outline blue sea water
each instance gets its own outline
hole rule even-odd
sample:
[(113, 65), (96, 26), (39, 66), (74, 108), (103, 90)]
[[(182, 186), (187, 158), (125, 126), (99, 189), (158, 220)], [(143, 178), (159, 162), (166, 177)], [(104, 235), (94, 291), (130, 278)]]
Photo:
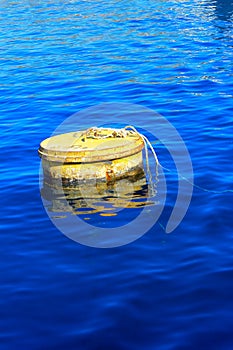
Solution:
[[(232, 196), (233, 183), (232, 167), (233, 135), (232, 112), (233, 84), (233, 0), (191, 0), (79, 1), (35, 1), (0, 1), (0, 34), (1, 54), (0, 58), (1, 158), (1, 219), (0, 349), (123, 349), (158, 350), (204, 349), (229, 350), (233, 348), (233, 267)], [(195, 187), (188, 212), (176, 230), (167, 235), (163, 229), (171, 212), (177, 189), (175, 168), (161, 145), (157, 151), (161, 163), (173, 171), (166, 174), (168, 192), (165, 207), (159, 221), (143, 237), (128, 245), (110, 249), (97, 249), (78, 244), (59, 232), (46, 215), (39, 191), (39, 172), (40, 160), (37, 154), (38, 144), (71, 115), (86, 108), (107, 102), (136, 104), (151, 109), (162, 115), (177, 129), (187, 146), (193, 163)], [(152, 120), (143, 120), (146, 130), (154, 127)]]

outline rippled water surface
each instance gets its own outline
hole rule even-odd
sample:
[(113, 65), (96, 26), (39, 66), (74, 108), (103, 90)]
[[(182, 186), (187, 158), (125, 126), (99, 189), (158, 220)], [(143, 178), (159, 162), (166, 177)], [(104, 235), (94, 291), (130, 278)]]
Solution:
[[(233, 72), (232, 67), (233, 49), (233, 0), (113, 1), (33, 1), (0, 1), (0, 36), (1, 54), (0, 59), (1, 157), (1, 202), (1, 279), (0, 292), (1, 316), (0, 339), (1, 349), (142, 349), (155, 350), (206, 349), (229, 350), (233, 348), (233, 300), (232, 171), (233, 132), (232, 123)], [(88, 107), (107, 102), (134, 104), (149, 108), (162, 115), (177, 129), (186, 144), (192, 160), (194, 173), (194, 191), (190, 207), (181, 224), (170, 234), (165, 233), (164, 228), (174, 205), (177, 191), (177, 178), (174, 163), (163, 145), (155, 146), (159, 160), (171, 172), (165, 172), (167, 187), (167, 198), (163, 212), (157, 223), (143, 237), (128, 245), (110, 249), (97, 249), (78, 244), (59, 232), (47, 216), (41, 200), (39, 186), (39, 172), (40, 160), (37, 154), (39, 143), (50, 134), (69, 116)], [(147, 131), (154, 128), (154, 120), (137, 117)], [(130, 218), (126, 215), (121, 218), (123, 225)], [(80, 126), (87, 124), (87, 120), (80, 119)]]

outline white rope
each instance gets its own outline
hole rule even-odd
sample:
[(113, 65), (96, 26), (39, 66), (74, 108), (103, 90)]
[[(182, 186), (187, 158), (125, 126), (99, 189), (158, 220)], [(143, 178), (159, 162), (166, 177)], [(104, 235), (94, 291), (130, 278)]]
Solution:
[[(152, 191), (152, 195), (153, 197), (156, 193), (156, 184), (158, 181), (158, 166), (160, 165), (156, 154), (151, 143), (146, 136), (138, 132), (136, 128), (133, 126), (129, 125), (124, 128), (126, 130), (132, 130), (143, 139), (145, 151), (146, 161), (147, 172), (149, 179), (149, 183), (151, 186)], [(150, 168), (148, 152), (148, 146), (152, 152), (156, 164), (155, 171), (155, 183), (153, 180), (152, 174)]]
[(154, 157), (157, 167), (159, 164), (159, 162), (156, 154), (151, 143), (145, 135), (139, 133), (136, 128), (130, 125), (129, 125), (125, 127), (126, 130), (130, 128), (131, 129), (141, 137), (143, 138), (145, 146), (147, 144), (150, 148)]
[[(152, 195), (155, 195), (156, 191), (155, 187), (158, 180), (158, 166), (160, 165), (156, 154), (151, 143), (150, 142), (147, 137), (140, 133), (138, 131), (134, 126), (128, 125), (124, 128), (120, 128), (96, 127), (92, 127), (83, 132), (80, 137), (84, 142), (86, 138), (98, 139), (115, 138), (123, 138), (132, 135), (137, 135), (143, 140), (144, 144), (146, 163), (147, 173), (148, 177), (148, 181), (152, 190)], [(153, 156), (155, 160), (156, 167), (155, 176), (156, 181), (153, 183), (153, 178), (150, 167), (149, 160), (148, 147), (152, 152)]]
[[(147, 172), (149, 179), (149, 184), (151, 184), (152, 194), (155, 194), (156, 192), (155, 188), (158, 181), (158, 166), (162, 167), (164, 170), (171, 171), (171, 170), (161, 165), (158, 160), (156, 153), (151, 143), (148, 138), (144, 135), (138, 132), (138, 131), (133, 125), (128, 125), (123, 128), (119, 128), (97, 127), (92, 127), (83, 132), (80, 137), (84, 142), (86, 138), (101, 139), (105, 139), (110, 137), (117, 138), (123, 138), (132, 135), (136, 134), (141, 137), (144, 143), (145, 153)], [(232, 189), (220, 191), (209, 190), (202, 187), (194, 184), (188, 179), (180, 174), (178, 174), (180, 178), (185, 180), (193, 186), (203, 191), (217, 194), (228, 193), (232, 193), (233, 191)], [(156, 181), (154, 184), (153, 179), (150, 168), (148, 151), (148, 147), (150, 149), (153, 155), (155, 162), (156, 166), (155, 177)]]

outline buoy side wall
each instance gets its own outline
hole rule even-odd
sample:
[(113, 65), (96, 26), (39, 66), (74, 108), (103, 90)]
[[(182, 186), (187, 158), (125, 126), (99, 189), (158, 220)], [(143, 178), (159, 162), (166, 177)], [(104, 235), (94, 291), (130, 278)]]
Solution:
[(61, 164), (60, 162), (56, 162), (42, 158), (42, 165), (44, 173), (45, 181), (53, 186), (59, 183), (60, 185), (65, 183), (70, 184), (77, 182), (84, 182), (96, 180), (111, 182), (124, 178), (132, 176), (136, 176), (140, 173), (144, 173), (143, 166), (142, 155), (142, 151), (124, 158), (116, 159), (109, 161), (105, 161), (86, 163), (67, 163)]

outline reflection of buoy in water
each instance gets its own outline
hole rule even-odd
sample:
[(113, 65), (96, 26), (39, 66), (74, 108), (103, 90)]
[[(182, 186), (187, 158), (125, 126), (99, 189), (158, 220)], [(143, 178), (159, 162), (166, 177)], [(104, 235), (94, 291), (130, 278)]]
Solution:
[(144, 174), (142, 158), (142, 152), (145, 142), (142, 136), (134, 129), (91, 128), (84, 131), (72, 132), (51, 137), (42, 141), (38, 152), (41, 158), (45, 181), (51, 186), (67, 185), (69, 187), (77, 183), (87, 182), (93, 180), (99, 180), (111, 183), (117, 180), (129, 177), (136, 178), (140, 177)]
[(149, 186), (147, 183), (145, 176), (137, 180), (130, 178), (125, 178), (117, 181), (113, 184), (108, 184), (104, 182), (89, 183), (88, 185), (84, 183), (73, 187), (50, 187), (44, 180), (41, 190), (42, 197), (47, 203), (50, 212), (58, 213), (63, 215), (67, 212), (69, 212), (80, 215), (100, 213), (100, 215), (117, 215), (118, 210), (123, 208), (134, 209), (156, 204), (153, 200), (149, 199)]

